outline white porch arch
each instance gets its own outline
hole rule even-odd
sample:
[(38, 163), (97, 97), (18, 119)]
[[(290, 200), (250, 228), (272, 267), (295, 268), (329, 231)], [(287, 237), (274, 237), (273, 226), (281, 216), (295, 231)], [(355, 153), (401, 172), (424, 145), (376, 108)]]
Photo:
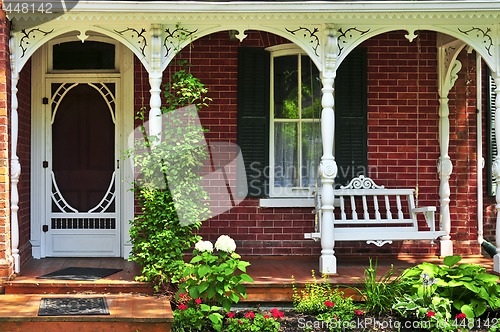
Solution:
[[(243, 38), (246, 30), (268, 31), (288, 39), (303, 49), (309, 55), (321, 72), (323, 85), (322, 114), (323, 153), (322, 164), (324, 223), (327, 228), (332, 216), (334, 198), (329, 185), (336, 176), (337, 168), (333, 154), (333, 121), (334, 117), (333, 84), (338, 66), (349, 52), (364, 41), (380, 33), (397, 30), (407, 30), (409, 40), (415, 37), (415, 31), (426, 30), (441, 32), (458, 39), (473, 47), (482, 57), (492, 71), (497, 87), (496, 109), (500, 109), (500, 11), (498, 0), (484, 0), (471, 3), (464, 1), (375, 2), (371, 3), (345, 2), (257, 2), (225, 2), (215, 3), (157, 2), (145, 4), (107, 1), (91, 2), (81, 1), (69, 12), (52, 21), (44, 23), (34, 28), (22, 28), (26, 14), (19, 21), (12, 12), (9, 18), (15, 21), (10, 42), (12, 86), (11, 187), (12, 252), (15, 259), (15, 270), (19, 272), (18, 228), (17, 215), (19, 200), (17, 189), (21, 167), (17, 153), (18, 120), (17, 109), (17, 83), (20, 71), (34, 52), (49, 40), (64, 33), (76, 31), (83, 41), (87, 32), (94, 31), (120, 41), (138, 57), (148, 72), (150, 84), (150, 118), (159, 120), (150, 122), (152, 135), (161, 129), (159, 113), (160, 103), (160, 87), (162, 74), (178, 50), (182, 49), (193, 40), (218, 31), (238, 30), (237, 38)], [(443, 58), (443, 74), (440, 79), (441, 97), (443, 106), (440, 110), (440, 131), (446, 138), (447, 119), (445, 90), (452, 81), (457, 58)], [(327, 238), (322, 241), (322, 271), (336, 271), (332, 239)], [(500, 184), (500, 154), (494, 164), (498, 184)], [(497, 213), (496, 243), (500, 244), (500, 213)], [(443, 139), (440, 160), (447, 156), (446, 139)], [(495, 258), (495, 270), (500, 272), (500, 247)], [(500, 211), (500, 191), (497, 191), (497, 212)], [(444, 192), (440, 199), (444, 202), (450, 197)], [(500, 134), (500, 121), (495, 130)], [(441, 187), (446, 187), (447, 180), (442, 182)], [(446, 178), (447, 171), (441, 178)]]

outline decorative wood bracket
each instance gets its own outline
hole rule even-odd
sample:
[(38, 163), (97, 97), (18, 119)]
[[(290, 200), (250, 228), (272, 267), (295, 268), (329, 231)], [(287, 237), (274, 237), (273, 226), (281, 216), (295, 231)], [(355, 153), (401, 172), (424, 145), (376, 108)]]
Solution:
[(172, 28), (166, 28), (164, 31), (165, 36), (163, 42), (163, 46), (165, 49), (165, 58), (172, 59), (178, 51), (182, 49), (184, 46), (196, 38), (196, 32), (198, 32), (198, 29), (191, 29), (184, 27), (179, 26), (181, 25), (177, 25)]
[(286, 28), (285, 30), (291, 34), (295, 37), (303, 41), (303, 45), (307, 45), (313, 52), (318, 58), (319, 56), (320, 39), (318, 35), (319, 31), (319, 27), (310, 27), (300, 26), (294, 29), (290, 29)]
[(144, 28), (139, 28), (139, 29), (129, 27), (119, 30), (115, 29), (114, 32), (120, 35), (129, 41), (131, 46), (135, 47), (145, 58), (146, 56), (146, 50), (148, 46), (146, 34), (147, 30)]

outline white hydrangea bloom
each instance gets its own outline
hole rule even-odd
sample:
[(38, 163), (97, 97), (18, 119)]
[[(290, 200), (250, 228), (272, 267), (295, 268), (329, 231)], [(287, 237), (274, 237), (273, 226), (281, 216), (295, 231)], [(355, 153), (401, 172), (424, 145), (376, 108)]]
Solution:
[(195, 245), (195, 249), (201, 252), (207, 251), (212, 252), (213, 252), (213, 244), (209, 241), (205, 241), (199, 240)]
[(224, 251), (230, 253), (234, 252), (236, 249), (236, 244), (234, 240), (230, 237), (226, 235), (221, 235), (217, 240), (215, 244), (215, 248), (220, 251)]

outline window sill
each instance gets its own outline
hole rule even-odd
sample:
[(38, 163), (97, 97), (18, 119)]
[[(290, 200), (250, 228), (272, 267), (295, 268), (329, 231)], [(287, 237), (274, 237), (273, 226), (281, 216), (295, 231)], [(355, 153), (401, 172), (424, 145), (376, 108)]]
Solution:
[(270, 208), (291, 207), (311, 207), (311, 208), (315, 206), (314, 202), (314, 198), (268, 198), (264, 199), (260, 199), (259, 203), (259, 207), (264, 208)]

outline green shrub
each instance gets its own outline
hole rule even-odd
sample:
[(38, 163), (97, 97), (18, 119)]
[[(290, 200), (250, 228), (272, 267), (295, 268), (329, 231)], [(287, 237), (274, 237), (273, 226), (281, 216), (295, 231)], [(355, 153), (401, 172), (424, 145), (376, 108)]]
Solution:
[[(174, 74), (164, 91), (166, 103), (161, 109), (164, 114), (169, 113), (168, 123), (164, 123), (164, 128), (169, 129), (161, 131), (161, 138), (147, 135), (145, 107), (138, 112), (137, 119), (141, 121), (140, 130), (144, 139), (136, 139), (136, 146), (127, 153), (133, 159), (136, 170), (140, 175), (134, 180), (134, 192), (141, 209), (132, 222), (130, 232), (132, 247), (131, 260), (142, 265), (142, 275), (136, 278), (141, 281), (153, 282), (157, 291), (166, 284), (179, 282), (183, 275), (185, 266), (182, 255), (201, 238), (194, 233), (200, 226), (210, 215), (207, 202), (208, 196), (201, 184), (202, 178), (200, 172), (209, 156), (205, 144), (203, 131), (199, 124), (196, 111), (199, 107), (204, 106), (209, 99), (205, 95), (207, 91), (203, 84), (185, 69), (181, 69)], [(181, 112), (173, 113), (176, 109), (191, 104), (193, 112)]]
[[(459, 312), (463, 313), (469, 318), (480, 317), (488, 308), (495, 310), (500, 309), (500, 285), (498, 284), (499, 276), (486, 273), (486, 269), (480, 265), (474, 264), (457, 264), (463, 259), (459, 256), (448, 256), (444, 258), (442, 266), (426, 262), (405, 270), (403, 274), (404, 281), (412, 285), (410, 295), (415, 294), (420, 297), (438, 296), (450, 300), (454, 308)], [(434, 281), (430, 287), (426, 285), (425, 279)]]
[(184, 272), (183, 277), (183, 281), (179, 286), (179, 290), (176, 297), (178, 300), (188, 294), (191, 299), (198, 299), (206, 303), (220, 305), (224, 308), (226, 312), (230, 311), (233, 304), (238, 303), (241, 297), (246, 298), (246, 287), (241, 283), (246, 282), (253, 282), (253, 279), (245, 273), (248, 262), (241, 260), (241, 256), (235, 252), (236, 246), (235, 241), (226, 235), (221, 235), (215, 243), (215, 252), (211, 242), (207, 241), (198, 241), (193, 252), (193, 257)]

